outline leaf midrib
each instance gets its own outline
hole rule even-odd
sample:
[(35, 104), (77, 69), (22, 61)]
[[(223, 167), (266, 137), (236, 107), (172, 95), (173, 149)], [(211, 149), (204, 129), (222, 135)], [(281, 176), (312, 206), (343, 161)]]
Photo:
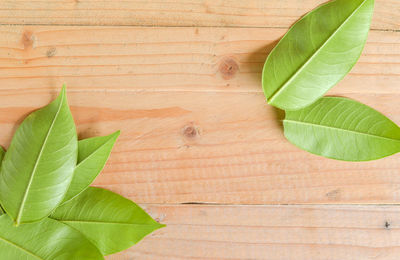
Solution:
[(298, 76), (301, 72), (316, 56), (327, 44), (341, 29), (365, 3), (365, 2), (369, 0), (364, 0), (340, 25), (325, 41), (311, 56), (307, 59), (283, 85), (274, 92), (268, 100), (268, 102), (273, 102), (276, 97)]
[(299, 124), (317, 127), (331, 129), (338, 131), (351, 132), (349, 133), (364, 135), (371, 137), (383, 139), (398, 142), (400, 142), (400, 140), (392, 138), (381, 136), (368, 133), (355, 131), (353, 130), (345, 129), (336, 127), (317, 124), (306, 122), (291, 120), (285, 119), (284, 122), (294, 123), (295, 124)]
[(43, 152), (46, 145), (55, 122), (58, 117), (60, 111), (64, 100), (65, 94), (66, 93), (63, 93), (60, 101), (59, 106), (46, 135), (45, 139), (42, 145), (41, 149), (35, 162), (35, 164), (30, 177), (28, 184), (24, 193), (24, 196), (17, 214), (16, 219), (16, 224), (18, 225), (20, 221), (22, 214), (23, 209), (25, 205), (29, 192), (31, 186), (33, 181), (33, 176), (34, 178), (37, 169), (38, 163), (39, 162)]
[(0, 237), (0, 240), (17, 248), (18, 249), (19, 249), (25, 253), (34, 257), (41, 260), (45, 260), (46, 259), (42, 258), (41, 257), (36, 255), (28, 250), (27, 250), (24, 248), (2, 237)]

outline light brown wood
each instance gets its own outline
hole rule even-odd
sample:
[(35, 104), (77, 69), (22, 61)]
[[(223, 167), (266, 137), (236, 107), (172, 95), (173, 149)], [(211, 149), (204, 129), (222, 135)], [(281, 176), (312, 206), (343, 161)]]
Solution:
[[(286, 30), (269, 28), (144, 28), (36, 26), (0, 26), (0, 110), (1, 144), (8, 145), (17, 121), (32, 110), (48, 103), (56, 94), (64, 82), (68, 85), (68, 95), (81, 137), (107, 134), (121, 128), (122, 134), (106, 168), (96, 181), (96, 185), (111, 189), (142, 203), (154, 203), (203, 202), (261, 204), (266, 203), (400, 203), (400, 154), (375, 162), (353, 163), (330, 160), (309, 154), (293, 146), (284, 139), (280, 123), (283, 115), (265, 103), (260, 81), (262, 65), (268, 53)], [(399, 32), (372, 31), (360, 61), (353, 70), (330, 94), (349, 96), (372, 106), (400, 124), (400, 63)]]
[[(121, 129), (122, 133), (104, 170), (94, 184), (107, 188), (138, 202), (157, 220), (167, 225), (128, 250), (106, 258), (110, 260), (246, 259), (287, 260), (362, 260), (366, 259), (397, 260), (400, 253), (400, 208), (396, 206), (322, 205), (225, 205), (221, 204), (400, 203), (400, 154), (374, 162), (352, 163), (330, 160), (309, 154), (293, 146), (284, 139), (280, 121), (284, 113), (266, 104), (261, 88), (261, 70), (266, 57), (291, 24), (326, 0), (130, 0), (116, 1), (94, 0), (0, 0), (0, 144), (7, 147), (18, 123), (31, 111), (45, 105), (57, 95), (63, 83), (68, 85), (68, 97), (77, 126), (80, 138), (102, 135)], [(330, 94), (354, 98), (375, 108), (400, 125), (400, 0), (377, 0), (369, 38), (362, 57), (353, 70)], [(148, 203), (180, 203), (184, 202), (219, 203), (214, 205), (154, 204)]]
[[(183, 92), (222, 92), (261, 93), (261, 70), (268, 53), (285, 33), (286, 29), (260, 28), (154, 28), (78, 27), (46, 26), (40, 27), (0, 26), (0, 75), (2, 82), (2, 89), (20, 89), (29, 90), (58, 85), (66, 81), (72, 88), (98, 91), (103, 90), (111, 91), (160, 92), (178, 91)], [(372, 31), (362, 56), (354, 69), (339, 86), (341, 93), (359, 93), (390, 94), (398, 90), (400, 67), (398, 60), (400, 53), (399, 32), (390, 32)]]
[[(303, 15), (317, 6), (326, 2), (326, 0), (232, 0), (182, 0), (178, 1), (164, 0), (151, 1), (137, 0), (112, 1), (98, 0), (50, 0), (46, 1), (30, 0), (2, 0), (0, 4), (0, 24), (28, 24), (91, 25), (177, 26), (211, 26), (234, 27), (288, 27)], [(400, 7), (397, 0), (377, 0), (372, 29), (400, 30)]]
[(349, 260), (360, 259), (397, 260), (400, 254), (400, 208), (396, 206), (259, 206), (226, 206), (218, 205), (214, 206), (192, 205), (144, 205), (146, 210), (161, 222), (166, 223), (167, 227), (155, 232), (137, 245), (126, 251), (107, 258), (113, 260), (141, 259), (145, 260), (156, 259), (164, 260), (169, 259), (250, 259), (286, 260), (290, 259), (303, 260)]

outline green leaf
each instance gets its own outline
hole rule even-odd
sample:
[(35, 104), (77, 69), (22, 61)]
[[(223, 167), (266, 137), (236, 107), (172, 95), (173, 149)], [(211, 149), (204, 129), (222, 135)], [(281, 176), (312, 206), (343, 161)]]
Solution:
[[(5, 152), (4, 148), (0, 146), (0, 166), (1, 168), (2, 161), (4, 157), (5, 153)], [(0, 214), (1, 216), (4, 212), (4, 211), (1, 205), (0, 206)]]
[(66, 225), (51, 219), (45, 219), (40, 222), (25, 224), (15, 228), (10, 218), (5, 214), (0, 217), (0, 259), (17, 259), (36, 260), (40, 259), (47, 260), (59, 260), (82, 259), (104, 259), (98, 249), (86, 238), (82, 234), (70, 227)]
[(77, 159), (77, 136), (74, 122), (68, 106), (64, 87), (58, 98), (45, 107), (29, 115), (22, 123), (17, 130), (3, 160), (0, 176), (0, 201), (6, 213), (10, 215), (16, 224), (38, 221), (48, 216), (59, 204), (63, 199), (70, 184)]
[(135, 244), (148, 234), (155, 230), (164, 226), (155, 221), (143, 210), (137, 205), (131, 201), (121, 196), (110, 191), (99, 188), (90, 187), (78, 196), (57, 208), (50, 217), (71, 226), (81, 232), (99, 248), (103, 255), (106, 255), (121, 251)]
[(285, 110), (297, 110), (313, 103), (344, 77), (352, 68), (360, 56), (368, 35), (375, 0), (337, 0), (328, 3), (310, 12), (295, 24), (286, 34), (269, 55), (264, 66), (262, 80), (264, 93), (269, 104)]
[(286, 112), (286, 117), (284, 121), (284, 129), (285, 137), (295, 145), (314, 154), (321, 155), (330, 158), (349, 161), (365, 161), (377, 159), (394, 154), (400, 151), (400, 129), (397, 125), (380, 113), (373, 109), (358, 102), (349, 99), (336, 97), (324, 97), (312, 105), (301, 110)]
[(110, 154), (116, 140), (120, 134), (120, 131), (119, 131), (107, 136), (97, 137), (85, 139), (78, 142), (78, 164), (75, 170), (73, 178), (64, 201), (68, 201), (86, 189), (94, 180), (103, 169)]

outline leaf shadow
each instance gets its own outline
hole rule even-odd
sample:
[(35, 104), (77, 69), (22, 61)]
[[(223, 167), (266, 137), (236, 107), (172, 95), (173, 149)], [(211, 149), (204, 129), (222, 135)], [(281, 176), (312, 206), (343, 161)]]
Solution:
[(254, 64), (254, 66), (251, 71), (255, 72), (250, 74), (253, 76), (258, 78), (255, 79), (259, 82), (261, 81), (261, 77), (264, 64), (267, 58), (270, 53), (280, 40), (282, 38), (280, 38), (273, 41), (268, 44), (257, 49), (249, 54), (247, 59), (244, 61), (247, 63)]
[[(265, 62), (268, 56), (273, 49), (282, 38), (279, 38), (266, 45), (262, 47), (257, 49), (249, 55), (246, 61), (252, 64), (257, 64), (257, 67), (253, 69), (255, 73), (251, 73), (252, 76), (254, 76), (254, 81), (259, 82), (258, 86), (262, 94), (263, 93), (261, 80), (263, 68)], [(271, 109), (273, 116), (273, 120), (278, 128), (283, 131), (283, 121), (285, 114), (283, 110), (279, 109), (268, 104), (264, 97), (265, 103), (265, 117), (271, 116)]]
[(272, 112), (273, 110), (274, 117), (276, 124), (282, 132), (284, 130), (283, 121), (285, 117), (285, 111), (275, 107), (271, 106)]
[[(322, 3), (314, 8), (306, 12), (302, 15), (287, 28), (280, 38), (275, 40), (261, 48), (257, 49), (256, 51), (249, 55), (249, 58), (247, 62), (251, 62), (257, 64), (261, 64), (259, 68), (257, 68), (257, 73), (253, 73), (252, 75), (257, 75), (259, 83), (261, 81), (262, 73), (264, 64), (268, 56), (273, 49), (275, 47), (288, 31), (289, 29), (302, 19), (310, 12), (330, 2), (331, 1), (327, 1)], [(283, 125), (283, 121), (285, 117), (285, 111), (270, 105), (268, 105), (271, 109), (274, 116), (274, 120), (276, 124), (283, 133), (284, 128)]]

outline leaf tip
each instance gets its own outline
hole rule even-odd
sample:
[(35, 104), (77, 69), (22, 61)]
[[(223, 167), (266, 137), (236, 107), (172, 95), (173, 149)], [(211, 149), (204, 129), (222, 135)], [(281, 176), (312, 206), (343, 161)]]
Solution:
[(108, 140), (113, 140), (113, 142), (116, 142), (117, 139), (120, 135), (121, 131), (119, 130), (116, 131), (108, 135)]
[(58, 98), (65, 99), (63, 97), (67, 96), (66, 95), (66, 84), (63, 84), (62, 88), (59, 94)]
[(121, 130), (118, 130), (116, 131), (111, 135), (117, 136), (115, 137), (119, 137), (121, 133)]

